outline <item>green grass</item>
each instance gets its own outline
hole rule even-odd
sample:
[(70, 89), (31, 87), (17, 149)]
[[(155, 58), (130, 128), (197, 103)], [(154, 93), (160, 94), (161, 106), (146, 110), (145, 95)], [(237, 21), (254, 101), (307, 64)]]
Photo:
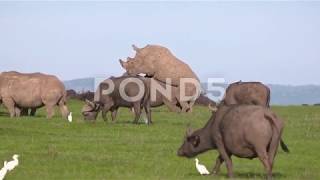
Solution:
[[(196, 172), (193, 159), (189, 159), (177, 157), (176, 152), (181, 144), (188, 122), (195, 128), (202, 127), (210, 116), (210, 112), (205, 108), (197, 106), (192, 114), (177, 114), (169, 112), (164, 108), (153, 109), (153, 118), (154, 124), (148, 127), (144, 124), (137, 125), (131, 124), (133, 116), (127, 109), (121, 109), (116, 123), (109, 122), (105, 123), (100, 116), (96, 123), (83, 122), (80, 112), (83, 102), (72, 101), (68, 104), (74, 115), (74, 123), (69, 123), (60, 117), (58, 112), (52, 120), (47, 120), (43, 109), (37, 112), (37, 117), (24, 117), (17, 119), (10, 119), (3, 108), (0, 109), (0, 164), (5, 160), (9, 160), (14, 153), (20, 154), (20, 165), (12, 172), (7, 175), (7, 179), (96, 179), (214, 179), (226, 179), (226, 169), (223, 165), (221, 175), (214, 177), (202, 177)], [(292, 153), (286, 154), (280, 150), (277, 156), (274, 171), (275, 179), (320, 179), (320, 107), (273, 107), (274, 111), (286, 122), (284, 138)], [(243, 178), (260, 179), (265, 177), (262, 165), (258, 159), (250, 160), (233, 157), (235, 178)], [(210, 151), (199, 156), (200, 162), (211, 169), (217, 155), (217, 151)]]

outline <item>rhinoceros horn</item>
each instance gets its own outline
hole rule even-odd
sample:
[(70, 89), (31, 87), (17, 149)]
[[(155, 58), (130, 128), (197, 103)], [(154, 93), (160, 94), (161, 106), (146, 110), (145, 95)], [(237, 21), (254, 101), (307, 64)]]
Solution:
[(135, 45), (133, 43), (132, 47), (134, 50), (138, 52), (140, 49), (141, 48), (139, 48)]
[(119, 61), (122, 67), (125, 68), (126, 68), (127, 64), (128, 63), (122, 60), (120, 58)]

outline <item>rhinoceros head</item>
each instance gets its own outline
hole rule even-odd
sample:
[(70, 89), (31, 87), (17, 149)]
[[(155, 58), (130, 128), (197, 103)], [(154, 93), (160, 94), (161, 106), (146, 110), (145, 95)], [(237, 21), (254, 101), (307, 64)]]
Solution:
[(132, 45), (133, 49), (137, 52), (134, 58), (132, 58), (128, 57), (126, 62), (120, 59), (120, 63), (122, 67), (126, 70), (129, 75), (137, 75), (141, 73), (145, 74), (148, 76), (154, 76), (154, 75), (157, 70), (157, 61), (161, 58), (158, 54), (158, 50), (152, 45), (147, 45), (147, 46), (143, 48), (139, 48), (134, 45)]

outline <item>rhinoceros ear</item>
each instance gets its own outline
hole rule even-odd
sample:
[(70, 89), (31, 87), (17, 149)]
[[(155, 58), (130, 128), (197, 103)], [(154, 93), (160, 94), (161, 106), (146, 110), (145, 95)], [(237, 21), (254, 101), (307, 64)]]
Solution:
[(128, 57), (127, 56), (127, 61), (131, 61), (135, 59), (134, 58)]
[(124, 60), (119, 59), (119, 61), (122, 67), (126, 69), (127, 67), (127, 62), (123, 61)]
[(135, 45), (133, 43), (132, 47), (134, 50), (138, 52), (140, 49), (141, 48), (139, 48)]

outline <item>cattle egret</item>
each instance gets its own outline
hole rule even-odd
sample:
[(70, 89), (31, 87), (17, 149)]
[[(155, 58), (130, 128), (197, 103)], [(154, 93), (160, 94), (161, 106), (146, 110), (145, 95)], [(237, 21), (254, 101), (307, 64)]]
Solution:
[(195, 159), (196, 163), (196, 168), (201, 175), (209, 175), (210, 174), (206, 167), (204, 165), (200, 164), (199, 165), (199, 161), (198, 158)]
[(3, 180), (6, 175), (7, 171), (8, 171), (6, 167), (7, 161), (4, 161), (4, 166), (0, 171), (0, 180)]
[(70, 112), (70, 114), (68, 116), (68, 121), (71, 122), (72, 122), (72, 112)]
[(7, 163), (6, 164), (5, 166), (8, 171), (9, 171), (13, 170), (17, 165), (18, 167), (19, 162), (18, 159), (19, 155), (16, 154), (12, 156), (13, 160)]

